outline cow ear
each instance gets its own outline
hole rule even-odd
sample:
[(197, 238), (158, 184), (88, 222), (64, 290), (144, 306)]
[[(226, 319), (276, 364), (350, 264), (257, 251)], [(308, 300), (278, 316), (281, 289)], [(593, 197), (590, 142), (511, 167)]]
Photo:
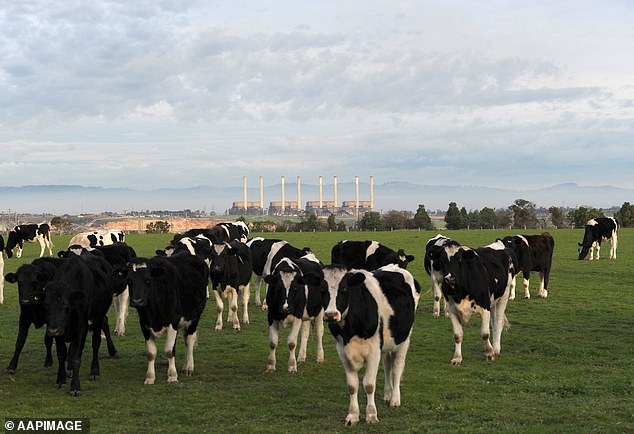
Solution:
[(84, 292), (80, 291), (75, 291), (70, 294), (69, 299), (70, 304), (76, 306), (76, 305), (80, 305), (84, 301), (86, 297)]
[(167, 256), (165, 250), (156, 249), (155, 253), (157, 256), (161, 256), (163, 257)]
[(150, 268), (150, 276), (154, 278), (161, 278), (167, 275), (167, 270), (163, 267), (157, 266), (155, 266)]
[(523, 242), (520, 238), (516, 237), (514, 237), (513, 240), (513, 245), (517, 246), (522, 244)]
[(477, 254), (472, 250), (467, 250), (463, 252), (462, 258), (468, 261), (470, 261), (475, 260), (475, 259), (477, 256)]
[(348, 286), (358, 286), (362, 285), (366, 278), (365, 274), (361, 273), (354, 273), (348, 280)]
[(416, 256), (411, 255), (407, 255), (406, 258), (407, 262), (411, 262), (414, 261), (415, 257)]
[(16, 283), (18, 279), (18, 277), (16, 273), (9, 273), (5, 275), (5, 280), (11, 283)]
[(57, 254), (58, 257), (61, 258), (68, 258), (68, 251), (59, 251)]
[(583, 244), (578, 242), (578, 246), (581, 247), (583, 246)]

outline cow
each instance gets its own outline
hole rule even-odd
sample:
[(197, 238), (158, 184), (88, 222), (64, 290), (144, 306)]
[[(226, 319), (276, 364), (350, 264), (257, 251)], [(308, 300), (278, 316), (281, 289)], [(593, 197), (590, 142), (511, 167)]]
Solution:
[[(323, 278), (322, 265), (314, 254), (310, 253), (295, 259), (283, 258), (275, 266), (272, 272), (264, 280), (269, 285), (266, 296), (268, 308), (267, 316), (269, 327), (269, 345), (270, 349), (266, 372), (276, 372), (276, 349), (278, 345), (280, 325), (291, 325), (288, 340), (289, 356), (288, 373), (297, 373), (297, 364), (305, 361), (307, 344), (311, 322), (314, 327), (317, 338), (317, 363), (321, 364), (324, 360), (323, 339), (324, 328), (323, 321), (323, 308), (321, 295), (322, 289), (326, 284)], [(302, 334), (299, 353), (296, 359), (295, 352), (300, 327)]]
[(366, 421), (370, 423), (378, 422), (378, 416), (374, 398), (379, 361), (383, 360), (385, 375), (384, 400), (392, 407), (401, 406), (400, 384), (420, 294), (420, 286), (410, 273), (394, 264), (390, 264), (373, 271), (359, 270), (348, 271), (346, 267), (335, 265), (324, 266), (323, 273), (328, 286), (324, 289), (322, 297), (325, 308), (324, 318), (328, 322), (330, 330), (336, 340), (337, 351), (345, 369), (350, 403), (347, 417), (345, 421), (347, 425), (353, 425), (359, 422), (359, 409), (358, 398), (359, 386), (358, 371), (365, 366), (363, 385), (367, 396)]
[(210, 271), (210, 277), (214, 294), (217, 302), (218, 315), (215, 326), (216, 331), (222, 330), (223, 323), (222, 316), (224, 308), (222, 297), (226, 297), (230, 306), (227, 322), (231, 322), (235, 330), (240, 331), (240, 323), (238, 317), (238, 297), (241, 297), (243, 304), (243, 324), (249, 324), (248, 307), (250, 292), (250, 283), (253, 269), (251, 251), (247, 245), (237, 240), (233, 240), (228, 244), (213, 244)]
[(260, 290), (264, 278), (270, 274), (277, 263), (283, 258), (295, 259), (310, 253), (310, 248), (299, 249), (291, 245), (286, 241), (275, 239), (265, 239), (261, 237), (255, 237), (246, 243), (251, 250), (253, 265), (253, 271), (256, 276), (255, 283), (255, 306), (261, 306), (265, 311), (267, 308), (265, 292), (264, 305), (260, 300)]
[(226, 222), (220, 223), (215, 226), (220, 227), (226, 232), (229, 241), (238, 240), (243, 243), (246, 243), (250, 232), (248, 227), (245, 222), (241, 221), (234, 222)]
[[(426, 246), (426, 250), (424, 260), (424, 266), (425, 270), (430, 277), (432, 282), (432, 289), (434, 297), (433, 315), (436, 319), (440, 314), (440, 307), (442, 296), (442, 292), (441, 288), (445, 273), (442, 265), (446, 263), (446, 258), (452, 255), (460, 247), (459, 243), (445, 236), (439, 234), (427, 241)], [(445, 314), (448, 315), (448, 313), (445, 308)]]
[(4, 239), (1, 234), (0, 237), (0, 304), (4, 304)]
[(201, 259), (187, 253), (181, 252), (168, 257), (156, 256), (148, 259), (140, 257), (132, 259), (128, 265), (127, 276), (130, 293), (130, 305), (137, 309), (141, 329), (146, 342), (148, 357), (148, 365), (144, 384), (152, 385), (155, 381), (155, 361), (157, 354), (156, 338), (166, 334), (166, 339), (164, 349), (168, 359), (167, 383), (174, 383), (178, 381), (178, 375), (175, 365), (174, 347), (178, 331), (184, 338), (186, 349), (186, 359), (183, 370), (186, 375), (192, 375), (194, 370), (193, 350), (197, 340), (197, 327), (206, 303), (206, 290), (209, 277), (209, 268)]
[(97, 230), (79, 233), (72, 237), (69, 243), (69, 247), (75, 245), (79, 245), (86, 248), (90, 247), (92, 248), (109, 245), (116, 243), (125, 243), (125, 231), (116, 229), (114, 230)]
[(607, 217), (600, 217), (589, 220), (585, 227), (583, 242), (578, 244), (579, 260), (583, 260), (590, 251), (590, 260), (593, 260), (594, 247), (596, 250), (596, 259), (600, 260), (600, 247), (603, 240), (610, 240), (610, 248), (609, 259), (616, 259), (617, 255), (618, 233), (618, 222), (615, 218)]
[(181, 234), (176, 234), (172, 239), (171, 244), (175, 244), (180, 238), (187, 237), (193, 238), (199, 235), (202, 235), (209, 239), (213, 244), (226, 243), (235, 240), (245, 243), (248, 241), (249, 229), (245, 223), (241, 221), (236, 222), (228, 222), (220, 223), (210, 228), (197, 228), (191, 229)]
[[(64, 365), (67, 358), (72, 374), (69, 395), (76, 397), (81, 395), (79, 375), (82, 354), (89, 328), (92, 328), (92, 358), (89, 379), (96, 380), (100, 374), (98, 353), (101, 343), (102, 329), (109, 344), (109, 353), (117, 355), (109, 333), (107, 313), (112, 302), (112, 267), (103, 257), (87, 252), (83, 252), (79, 255), (70, 255), (59, 267), (54, 278), (44, 286), (44, 303), (47, 320), (47, 334), (55, 339), (59, 364), (56, 386), (60, 389), (66, 382), (66, 371)], [(67, 351), (65, 342), (70, 343)]]
[(156, 250), (156, 255), (161, 256), (170, 256), (175, 253), (183, 251), (192, 255), (196, 256), (210, 266), (212, 254), (212, 249), (213, 243), (207, 237), (202, 234), (199, 234), (193, 237), (182, 237), (175, 241), (174, 240), (163, 250)]
[[(538, 235), (517, 235), (505, 237), (501, 240), (506, 247), (513, 250), (517, 258), (518, 264), (517, 273), (522, 272), (524, 289), (524, 297), (530, 300), (529, 281), (531, 271), (539, 271), (540, 281), (538, 296), (544, 298), (548, 296), (549, 279), (552, 263), (552, 259), (555, 243), (553, 237), (548, 233), (543, 233)], [(513, 279), (509, 300), (515, 299), (516, 293), (516, 286), (515, 279)]]
[[(501, 335), (503, 327), (508, 326), (505, 314), (506, 306), (509, 298), (512, 281), (515, 274), (513, 252), (500, 242), (490, 246), (474, 249), (464, 246), (459, 247), (452, 255), (447, 257), (446, 261), (443, 265), (445, 274), (442, 286), (442, 290), (454, 333), (455, 350), (451, 361), (452, 365), (461, 365), (463, 360), (462, 356), (463, 326), (467, 324), (474, 313), (479, 313), (481, 317), (481, 336), (485, 344), (485, 359), (492, 361), (501, 354)], [(493, 344), (489, 341), (492, 326)]]
[(20, 258), (22, 255), (23, 246), (25, 241), (32, 242), (38, 242), (41, 247), (40, 257), (42, 257), (46, 248), (48, 248), (50, 256), (54, 255), (52, 251), (53, 244), (50, 238), (50, 226), (45, 223), (40, 224), (25, 224), (15, 226), (8, 234), (5, 250), (8, 258), (13, 257), (13, 249), (17, 249), (15, 257)]
[[(45, 257), (36, 259), (29, 264), (23, 264), (13, 273), (7, 273), (6, 278), (7, 282), (18, 284), (18, 299), (20, 310), (17, 335), (14, 353), (7, 367), (4, 372), (8, 374), (15, 374), (19, 358), (27, 338), (29, 330), (32, 324), (37, 330), (46, 324), (46, 315), (44, 305), (44, 287), (47, 282), (53, 279), (59, 267), (64, 260), (53, 257)], [(46, 349), (44, 367), (51, 367), (53, 362), (51, 350), (53, 339), (45, 333), (44, 341)]]
[(399, 249), (397, 252), (375, 241), (351, 241), (345, 240), (339, 242), (332, 248), (331, 255), (331, 264), (337, 264), (344, 265), (350, 268), (358, 269), (362, 269), (370, 271), (392, 263), (396, 264), (405, 270), (408, 263), (414, 260), (414, 256), (405, 254), (404, 249)]

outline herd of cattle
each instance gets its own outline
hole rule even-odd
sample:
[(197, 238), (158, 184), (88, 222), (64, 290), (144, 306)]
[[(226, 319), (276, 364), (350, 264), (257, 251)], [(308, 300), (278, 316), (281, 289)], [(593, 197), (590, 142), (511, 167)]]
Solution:
[[(65, 385), (69, 370), (71, 396), (80, 396), (79, 368), (87, 334), (92, 331), (92, 356), (89, 379), (100, 376), (98, 353), (104, 335), (110, 357), (118, 356), (111, 336), (107, 315), (114, 297), (117, 316), (114, 334), (125, 335), (128, 304), (136, 309), (147, 347), (148, 361), (145, 384), (155, 383), (156, 338), (165, 336), (164, 351), (168, 359), (167, 382), (179, 381), (175, 361), (176, 338), (180, 332), (186, 348), (182, 372), (190, 376), (194, 370), (193, 352), (197, 338), (197, 327), (209, 296), (208, 285), (210, 281), (218, 310), (215, 330), (223, 329), (224, 298), (228, 304), (227, 323), (239, 331), (238, 303), (242, 302), (242, 324), (249, 324), (248, 309), (251, 277), (255, 273), (255, 305), (267, 310), (270, 348), (266, 371), (275, 371), (280, 326), (290, 326), (288, 372), (297, 372), (297, 364), (305, 361), (311, 324), (317, 338), (317, 364), (324, 361), (323, 343), (324, 321), (335, 339), (337, 351), (345, 369), (350, 401), (346, 424), (359, 422), (359, 370), (365, 366), (363, 387), (367, 396), (366, 421), (378, 422), (374, 397), (378, 368), (382, 359), (385, 371), (384, 399), (393, 407), (401, 404), (400, 383), (422, 287), (406, 268), (415, 258), (401, 250), (395, 251), (375, 241), (340, 241), (331, 250), (331, 265), (324, 265), (307, 247), (297, 248), (285, 241), (258, 237), (249, 239), (249, 229), (243, 222), (219, 224), (210, 229), (196, 229), (174, 236), (169, 245), (150, 258), (137, 257), (133, 248), (127, 245), (122, 231), (94, 231), (73, 236), (67, 250), (58, 252), (57, 257), (43, 257), (46, 247), (53, 255), (48, 224), (16, 226), (9, 234), (6, 246), (0, 235), (0, 247), (11, 259), (14, 248), (19, 258), (25, 241), (40, 242), (40, 257), (3, 277), (3, 256), (0, 252), (0, 304), (3, 300), (3, 280), (17, 284), (20, 312), (15, 351), (5, 371), (14, 375), (30, 326), (47, 328), (44, 340), (46, 349), (45, 366), (53, 366), (51, 346), (55, 340), (58, 363), (56, 387)], [(482, 317), (481, 333), (486, 360), (494, 360), (501, 352), (501, 333), (508, 324), (505, 314), (507, 302), (515, 297), (515, 276), (523, 273), (525, 298), (530, 298), (529, 279), (531, 271), (540, 273), (539, 297), (547, 297), (555, 241), (549, 233), (537, 235), (511, 235), (480, 248), (470, 248), (440, 234), (430, 239), (425, 246), (424, 267), (430, 277), (434, 297), (433, 316), (440, 316), (441, 300), (453, 326), (455, 349), (451, 364), (462, 364), (463, 327), (475, 312)], [(616, 258), (618, 222), (612, 218), (590, 219), (579, 247), (579, 260), (595, 250), (598, 260), (601, 240), (610, 239), (610, 258)], [(268, 286), (264, 300), (260, 298), (262, 281)], [(300, 331), (301, 339), (297, 358), (295, 352)]]

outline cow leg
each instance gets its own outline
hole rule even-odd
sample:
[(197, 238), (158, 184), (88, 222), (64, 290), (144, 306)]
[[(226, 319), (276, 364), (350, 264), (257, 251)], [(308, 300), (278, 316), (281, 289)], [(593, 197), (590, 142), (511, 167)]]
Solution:
[(375, 402), (376, 380), (381, 357), (381, 351), (377, 342), (371, 345), (376, 345), (376, 348), (372, 348), (366, 362), (366, 368), (363, 381), (364, 389), (367, 395), (366, 418), (366, 422), (371, 423), (375, 423), (379, 421)]
[[(77, 397), (81, 395), (79, 374), (81, 363), (81, 359), (87, 335), (88, 329), (85, 325), (80, 332), (80, 337), (78, 342), (72, 342), (70, 347), (74, 350), (69, 352), (69, 357), (72, 361), (72, 366), (73, 372), (69, 394), (72, 396)], [(95, 330), (93, 336), (93, 341), (95, 334), (100, 342), (100, 328), (95, 327)], [(94, 356), (94, 348), (93, 350), (93, 358)]]
[(167, 329), (164, 351), (168, 359), (168, 363), (167, 380), (168, 383), (174, 383), (178, 382), (178, 374), (175, 365), (175, 361), (174, 348), (177, 335), (177, 330), (173, 328), (171, 324), (170, 324)]
[[(23, 312), (20, 313), (18, 328), (18, 334), (16, 340), (14, 353), (12, 358), (4, 372), (8, 374), (14, 374), (17, 367), (18, 361), (21, 353), (23, 349), (25, 343), (28, 336), (29, 329), (31, 322)], [(45, 337), (47, 336), (45, 333)]]
[(316, 335), (317, 339), (317, 355), (316, 362), (319, 364), (324, 363), (323, 334), (324, 336), (324, 319), (323, 321), (324, 312), (322, 309), (317, 316), (313, 321)]
[(222, 299), (222, 296), (218, 290), (213, 290), (216, 299), (217, 307), (218, 314), (215, 326), (215, 330), (218, 331), (222, 330), (223, 322), (222, 316), (223, 312), (224, 306)]
[(451, 361), (451, 365), (458, 365), (462, 364), (462, 358), (461, 347), (463, 339), (463, 330), (461, 322), (459, 318), (456, 313), (454, 313), (452, 307), (449, 310), (449, 317), (452, 324), (454, 335), (455, 348), (453, 357)]
[(392, 395), (389, 403), (391, 407), (397, 407), (401, 405), (400, 383), (404, 369), (406, 356), (410, 344), (410, 340), (409, 338), (399, 345), (395, 352), (393, 352), (393, 362), (391, 374), (392, 381)]
[[(595, 242), (593, 242), (590, 247), (590, 256), (589, 260), (591, 260), (591, 262), (594, 258), (594, 250), (597, 245), (597, 243)], [(598, 249), (597, 251), (597, 260), (598, 258)]]
[(299, 354), (298, 353), (297, 363), (304, 363), (306, 359), (307, 345), (308, 340), (310, 332), (310, 320), (301, 320), (301, 336)]
[(338, 352), (346, 373), (346, 378), (349, 396), (350, 398), (348, 413), (345, 421), (346, 425), (356, 425), (359, 421), (359, 415), (358, 392), (359, 386), (358, 369), (355, 368), (345, 354), (345, 350), (342, 345), (338, 341), (337, 346)]
[(46, 333), (45, 332), (44, 339), (44, 344), (46, 349), (46, 353), (44, 365), (45, 368), (49, 368), (52, 367), (53, 363), (52, 356), (52, 348), (53, 338)]
[(525, 272), (524, 274), (523, 272), (524, 281), (523, 279), (524, 291), (524, 297), (525, 299), (529, 299), (531, 298), (529, 289), (530, 273), (531, 272)]
[(615, 259), (615, 261), (617, 257), (618, 237), (617, 231), (613, 231), (612, 235), (613, 247), (613, 254), (612, 259)]
[(544, 270), (539, 272), (540, 279), (540, 283), (538, 296), (541, 298), (547, 298), (548, 293), (547, 292), (545, 285), (545, 274)]
[[(43, 238), (44, 237), (38, 237), (38, 239), (41, 249), (40, 256), (38, 257), (43, 257), (46, 247), (45, 242)], [(52, 252), (51, 255), (52, 257)]]
[(238, 294), (236, 289), (232, 287), (229, 287), (228, 300), (230, 307), (229, 313), (228, 317), (227, 322), (233, 322), (233, 329), (240, 332), (240, 325), (238, 317)]
[[(480, 311), (481, 319), (481, 337), (485, 344), (485, 359), (492, 361), (495, 359), (495, 355), (493, 347), (491, 344), (490, 337), (491, 311), (482, 308)], [(492, 303), (491, 309), (495, 309), (495, 305)]]
[(56, 337), (55, 340), (57, 357), (58, 361), (58, 370), (56, 382), (56, 388), (61, 388), (66, 382), (66, 367), (65, 367), (67, 356), (67, 348), (63, 337)]
[(264, 283), (264, 296), (262, 300), (262, 304), (261, 309), (267, 312), (268, 308), (266, 297), (268, 290), (268, 284)]
[(289, 357), (288, 370), (289, 373), (297, 373), (297, 362), (296, 358), (295, 353), (299, 331), (302, 325), (302, 320), (294, 317), (291, 327), (288, 338)]
[(256, 275), (255, 280), (255, 306), (261, 306), (262, 304), (260, 294), (261, 296), (260, 291), (263, 280), (264, 279), (260, 276)]
[(383, 353), (382, 357), (384, 368), (384, 401), (389, 403), (392, 399), (393, 387), (393, 367), (395, 356), (394, 352), (390, 351)]
[(510, 295), (509, 299), (512, 300), (514, 300), (516, 296), (516, 283), (517, 285), (516, 278), (512, 276), (510, 290)]
[(150, 385), (154, 384), (156, 375), (155, 374), (155, 362), (157, 355), (157, 348), (154, 336), (150, 336), (149, 338), (146, 338), (146, 342), (148, 359), (148, 365), (145, 379), (144, 384)]
[(184, 337), (186, 349), (186, 359), (183, 367), (183, 371), (186, 375), (191, 376), (194, 371), (194, 365), (193, 350), (197, 340), (197, 332), (195, 331), (191, 334), (187, 331), (184, 332)]
[(501, 352), (501, 335), (506, 321), (505, 312), (508, 301), (508, 288), (507, 291), (495, 302), (491, 306), (491, 317), (493, 328), (493, 348), (494, 356), (499, 356)]
[(433, 312), (433, 317), (438, 318), (440, 314), (440, 307), (442, 294), (441, 291), (441, 283), (434, 276), (436, 273), (432, 271), (433, 276), (432, 277), (432, 289), (434, 297)]
[(250, 322), (248, 312), (248, 305), (250, 297), (250, 283), (246, 284), (248, 285), (242, 287), (241, 289), (242, 293), (243, 315), (243, 323), (248, 325)]
[(597, 242), (596, 249), (596, 260), (598, 260), (600, 259), (600, 255), (601, 243), (599, 242)]
[(105, 316), (103, 320), (102, 326), (102, 330), (105, 337), (109, 355), (112, 358), (118, 358), (118, 352), (115, 347), (112, 339), (107, 316)]
[(16, 254), (16, 258), (21, 258), (23, 249), (21, 245), (18, 245), (17, 248)]
[(101, 343), (101, 335), (102, 327), (98, 327), (97, 324), (93, 324), (92, 343), (92, 359), (89, 380), (95, 380), (99, 377), (100, 373), (99, 360), (99, 350)]
[(126, 331), (126, 320), (128, 315), (129, 295), (129, 288), (126, 286), (125, 290), (120, 294), (114, 298), (115, 308), (117, 312), (117, 316), (115, 329), (114, 333), (118, 336), (124, 336)]
[(276, 368), (276, 349), (278, 344), (279, 338), (279, 328), (280, 324), (279, 321), (273, 321), (269, 328), (269, 342), (270, 350), (268, 359), (266, 372), (275, 372)]
[(5, 283), (4, 274), (4, 266), (3, 257), (3, 253), (0, 249), (0, 304), (4, 304), (4, 281)]

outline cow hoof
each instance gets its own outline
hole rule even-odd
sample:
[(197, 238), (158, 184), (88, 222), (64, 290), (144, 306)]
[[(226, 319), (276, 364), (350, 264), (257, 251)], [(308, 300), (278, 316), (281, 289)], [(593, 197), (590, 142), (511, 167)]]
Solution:
[(177, 377), (169, 377), (167, 380), (168, 383), (178, 383), (178, 381)]
[(352, 426), (358, 424), (359, 420), (359, 417), (355, 415), (348, 415), (346, 418), (345, 425), (348, 426)]
[(438, 318), (440, 316), (439, 312), (434, 312), (433, 314), (433, 318)]
[(119, 358), (119, 354), (118, 351), (114, 351), (116, 352), (110, 354), (110, 358), (113, 359), (117, 359)]
[(515, 295), (511, 295), (513, 296), (509, 296), (509, 300), (514, 300), (515, 299)]
[(306, 357), (304, 356), (302, 357), (298, 357), (297, 362), (298, 364), (303, 363), (305, 363), (306, 359)]
[(121, 336), (119, 337), (125, 336), (125, 330), (115, 330), (114, 333), (116, 336)]
[(194, 369), (183, 369), (182, 371), (185, 375), (190, 376), (192, 376), (194, 371), (192, 370)]
[(495, 362), (495, 353), (488, 353), (486, 354), (485, 355), (485, 360), (493, 362), (494, 360)]
[(236, 327), (235, 325), (233, 328), (236, 332), (240, 332), (241, 330), (240, 326)]
[(530, 299), (531, 298), (530, 295), (527, 295), (523, 297), (526, 299)]
[(79, 397), (81, 395), (81, 391), (79, 390), (71, 390), (70, 392), (69, 390), (69, 395), (75, 397)]
[(56, 389), (60, 389), (65, 386), (65, 383), (56, 383), (55, 386)]
[(89, 376), (89, 380), (91, 381), (95, 381), (99, 379), (99, 375), (97, 374), (92, 374)]
[(319, 366), (320, 365), (324, 363), (324, 359), (322, 357), (321, 359), (317, 359), (316, 362)]
[(15, 369), (11, 368), (6, 368), (4, 371), (5, 375), (6, 374), (12, 375), (15, 374)]
[(222, 329), (222, 325), (216, 325), (215, 327), (215, 331), (221, 331)]
[(389, 404), (391, 408), (392, 407), (400, 407), (401, 403), (400, 400), (390, 400)]
[(458, 366), (462, 365), (462, 359), (455, 358), (451, 360), (451, 364), (454, 366)]
[(261, 309), (264, 311), (267, 311), (268, 310), (268, 306), (266, 305), (262, 305)]
[(267, 367), (265, 371), (267, 373), (272, 373), (276, 372), (276, 368), (274, 367)]
[(297, 371), (297, 367), (289, 367), (288, 369), (288, 373), (291, 374), (295, 374), (299, 371)]
[(153, 385), (155, 380), (151, 378), (146, 378), (144, 382), (144, 384), (149, 385)]
[(376, 415), (370, 415), (366, 416), (366, 422), (369, 423), (378, 423), (379, 421), (378, 416)]

